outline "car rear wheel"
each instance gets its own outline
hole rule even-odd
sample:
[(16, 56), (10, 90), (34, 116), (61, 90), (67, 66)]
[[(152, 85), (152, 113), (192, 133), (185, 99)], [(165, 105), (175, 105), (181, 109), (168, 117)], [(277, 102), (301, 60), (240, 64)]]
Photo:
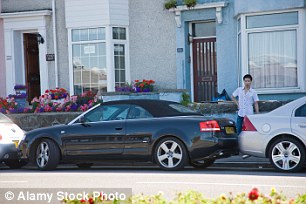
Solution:
[(215, 160), (213, 159), (204, 159), (206, 160), (196, 161), (191, 161), (190, 164), (192, 166), (195, 168), (202, 169), (206, 168), (212, 165), (213, 165), (213, 164)]
[(8, 161), (3, 162), (9, 167), (12, 169), (18, 169), (26, 165), (27, 163), (26, 161), (20, 160), (12, 160)]
[(54, 141), (53, 141), (49, 139), (44, 139), (40, 141), (36, 148), (36, 156), (35, 158), (37, 167), (41, 170), (51, 170), (55, 169), (59, 162), (60, 158), (60, 154), (59, 149)]
[(175, 170), (182, 169), (186, 163), (188, 158), (186, 149), (183, 143), (179, 140), (175, 138), (165, 138), (161, 140), (160, 140), (157, 145), (155, 149), (155, 160), (160, 167), (165, 170)]
[(295, 172), (300, 170), (303, 166), (305, 162), (305, 150), (303, 146), (300, 142), (295, 139), (286, 137), (287, 138), (280, 138), (275, 141), (271, 146), (269, 152), (269, 157), (270, 161), (274, 166), (277, 169), (281, 171), (288, 172)]

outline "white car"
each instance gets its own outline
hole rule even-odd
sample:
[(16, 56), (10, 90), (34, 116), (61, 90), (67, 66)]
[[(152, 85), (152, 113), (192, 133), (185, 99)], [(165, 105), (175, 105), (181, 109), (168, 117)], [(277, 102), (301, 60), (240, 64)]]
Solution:
[(20, 160), (18, 154), (18, 150), (17, 148), (24, 135), (24, 131), (7, 117), (4, 114), (0, 113), (0, 163), (4, 162), (5, 164), (11, 168), (19, 168), (26, 164), (25, 162)]
[(243, 154), (257, 157), (268, 158), (275, 168), (281, 171), (288, 172), (295, 172), (301, 170), (306, 160), (305, 151), (306, 153), (306, 96), (305, 96), (280, 107), (268, 113), (251, 115), (244, 118), (244, 120), (241, 134), (239, 136), (239, 146), (240, 150)]

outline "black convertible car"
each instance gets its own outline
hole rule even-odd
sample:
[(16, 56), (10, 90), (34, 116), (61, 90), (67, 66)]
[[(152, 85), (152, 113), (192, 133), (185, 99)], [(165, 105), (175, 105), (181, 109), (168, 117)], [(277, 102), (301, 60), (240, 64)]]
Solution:
[(212, 165), (216, 159), (238, 154), (238, 149), (237, 136), (235, 128), (235, 124), (232, 120), (221, 118), (207, 118), (178, 103), (174, 102), (158, 100), (122, 100), (102, 103), (85, 112), (66, 125), (60, 125), (28, 131), (19, 146), (21, 158), (35, 163), (40, 170), (51, 170), (56, 168), (59, 163), (74, 163), (81, 167), (88, 167), (94, 163), (108, 160), (115, 161), (151, 161), (157, 163), (163, 170), (178, 170), (189, 164), (197, 168), (204, 168)]

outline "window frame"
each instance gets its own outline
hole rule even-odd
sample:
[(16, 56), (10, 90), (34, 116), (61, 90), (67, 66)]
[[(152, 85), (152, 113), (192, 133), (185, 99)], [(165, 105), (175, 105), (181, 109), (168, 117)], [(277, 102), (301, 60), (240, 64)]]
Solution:
[[(129, 27), (125, 25), (118, 25), (114, 26), (106, 25), (96, 25), (98, 26), (81, 27), (83, 26), (77, 27), (71, 27), (67, 28), (68, 30), (68, 53), (69, 61), (68, 59), (69, 67), (69, 88), (71, 95), (74, 95), (74, 82), (73, 73), (72, 50), (72, 45), (78, 43), (83, 43), (87, 44), (90, 42), (100, 42), (105, 43), (106, 49), (106, 61), (107, 83), (107, 92), (111, 92), (115, 91), (115, 80), (114, 57), (114, 44), (124, 44), (126, 53), (125, 58), (125, 66), (126, 82), (130, 82), (131, 78), (130, 73), (129, 38)], [(72, 41), (72, 30), (77, 29), (87, 29), (98, 28), (100, 27), (105, 28), (105, 39), (103, 40), (81, 41), (75, 42)], [(113, 32), (112, 27), (118, 27), (125, 28), (126, 32), (126, 39), (124, 40), (117, 39), (113, 39)]]
[[(125, 26), (114, 26), (110, 28), (111, 40), (112, 41), (111, 46), (111, 60), (113, 64), (112, 68), (113, 76), (113, 87), (117, 86), (116, 85), (116, 75), (115, 70), (116, 72), (115, 65), (115, 45), (124, 45), (125, 57), (125, 83), (128, 82), (130, 82), (131, 78), (130, 73), (129, 46), (129, 28)], [(113, 28), (125, 28), (126, 39), (113, 39)], [(115, 91), (115, 88), (113, 88), (114, 90), (112, 91)]]
[[(259, 33), (275, 31), (279, 31), (296, 30), (297, 40), (297, 45), (296, 49), (297, 53), (297, 87), (273, 88), (260, 88), (256, 89), (258, 94), (266, 94), (289, 93), (298, 93), (306, 91), (306, 70), (302, 69), (305, 67), (305, 46), (305, 38), (302, 33), (305, 33), (305, 11), (302, 9), (289, 9), (291, 10), (274, 11), (253, 13), (249, 14), (243, 14), (237, 17), (237, 25), (238, 23), (240, 18), (240, 31), (238, 30), (239, 24), (237, 27), (237, 47), (240, 43), (241, 49), (237, 51), (237, 58), (238, 64), (242, 65), (238, 68), (239, 74), (238, 84), (240, 87), (243, 83), (242, 76), (249, 73), (249, 46), (248, 37), (250, 33)], [(247, 17), (261, 15), (272, 14), (287, 13), (290, 12), (298, 12), (298, 24), (294, 25), (287, 25), (267, 27), (257, 28), (246, 28), (247, 24)], [(238, 38), (240, 34), (241, 43)]]

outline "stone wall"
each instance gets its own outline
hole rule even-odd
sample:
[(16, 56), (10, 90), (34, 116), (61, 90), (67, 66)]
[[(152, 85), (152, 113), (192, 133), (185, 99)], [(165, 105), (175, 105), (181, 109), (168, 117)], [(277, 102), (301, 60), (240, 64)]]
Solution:
[[(44, 113), (22, 114), (8, 114), (7, 116), (19, 126), (26, 131), (42, 127), (52, 126), (53, 123), (59, 123), (64, 124), (71, 121), (74, 118), (78, 116), (82, 112), (59, 112), (57, 113), (54, 112), (50, 113)], [(190, 107), (207, 116), (218, 117), (226, 117), (235, 120), (237, 108), (233, 102), (229, 101), (230, 102), (206, 103), (199, 103), (191, 104)], [(261, 112), (267, 112), (272, 110), (282, 105), (287, 102), (271, 101), (260, 101), (259, 106)]]
[(80, 112), (52, 112), (50, 113), (35, 113), (29, 114), (31, 113), (15, 114), (8, 114), (7, 116), (14, 122), (24, 130), (27, 131), (38, 128), (52, 126), (52, 124), (59, 123), (64, 124), (69, 122), (80, 114), (82, 113)]

